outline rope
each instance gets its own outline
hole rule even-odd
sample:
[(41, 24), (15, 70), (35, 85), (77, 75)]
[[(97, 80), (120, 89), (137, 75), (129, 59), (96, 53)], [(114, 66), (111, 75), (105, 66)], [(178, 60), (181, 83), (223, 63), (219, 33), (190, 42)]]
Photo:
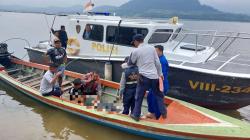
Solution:
[[(24, 38), (16, 37), (12, 38), (10, 38), (1, 42), (0, 41), (0, 45), (1, 43), (5, 43), (12, 40), (22, 40), (26, 42), (30, 49), (31, 47), (31, 46), (28, 40)], [(28, 55), (28, 51), (21, 59), (22, 60)]]

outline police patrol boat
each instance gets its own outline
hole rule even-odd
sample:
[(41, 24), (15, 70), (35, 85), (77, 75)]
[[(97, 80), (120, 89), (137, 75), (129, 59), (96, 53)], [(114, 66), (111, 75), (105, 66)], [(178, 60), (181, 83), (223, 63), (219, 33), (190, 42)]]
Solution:
[[(117, 16), (110, 16), (109, 14), (97, 15), (92, 13), (87, 15), (72, 15), (68, 16), (69, 20), (69, 25), (67, 28), (69, 38), (67, 50), (69, 62), (66, 69), (73, 71), (83, 73), (91, 71), (96, 71), (103, 77), (118, 82), (122, 71), (121, 66), (125, 57), (130, 55), (133, 50), (131, 43), (133, 35), (138, 34), (142, 34), (145, 38), (144, 43), (154, 46), (159, 44), (164, 46), (164, 54), (168, 59), (170, 66), (169, 74), (170, 88), (168, 95), (172, 97), (210, 108), (215, 108), (232, 109), (250, 105), (250, 63), (247, 56), (239, 54), (228, 54), (227, 49), (235, 44), (236, 40), (249, 40), (249, 34), (243, 33), (208, 31), (193, 31), (184, 29), (183, 24), (179, 23), (177, 17), (170, 18), (170, 21), (159, 20), (131, 19), (123, 19)], [(50, 41), (40, 42), (37, 46), (31, 47), (26, 47), (31, 62), (45, 64), (44, 55), (47, 49), (51, 48)]]

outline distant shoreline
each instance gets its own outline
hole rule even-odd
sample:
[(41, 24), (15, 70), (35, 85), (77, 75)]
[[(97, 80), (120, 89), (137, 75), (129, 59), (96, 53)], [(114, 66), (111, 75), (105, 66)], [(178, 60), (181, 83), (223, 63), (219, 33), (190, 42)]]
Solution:
[[(207, 19), (191, 18), (180, 18), (179, 16), (179, 20), (190, 21), (209, 21), (226, 22), (233, 22), (246, 23), (250, 23), (250, 19), (248, 20), (231, 20), (215, 19)], [(18, 11), (12, 11), (4, 10), (0, 10), (0, 13), (15, 13), (32, 14), (36, 14), (53, 15), (57, 15), (64, 16), (73, 15), (77, 13), (52, 13), (38, 12), (34, 12)], [(131, 18), (146, 19), (150, 19), (159, 20), (166, 19), (170, 19), (171, 17), (158, 18), (146, 17), (138, 17), (134, 16), (132, 17), (124, 16), (120, 16), (123, 18)]]

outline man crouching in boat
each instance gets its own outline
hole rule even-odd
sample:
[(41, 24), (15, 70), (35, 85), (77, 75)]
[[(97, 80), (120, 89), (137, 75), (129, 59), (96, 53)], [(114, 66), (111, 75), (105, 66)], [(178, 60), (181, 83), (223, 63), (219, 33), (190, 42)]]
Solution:
[(58, 66), (56, 64), (52, 63), (49, 64), (49, 69), (44, 75), (41, 82), (40, 89), (40, 93), (44, 96), (51, 96), (51, 95), (59, 97), (63, 94), (62, 93), (60, 89), (61, 88), (55, 88), (55, 86), (54, 86), (60, 76), (61, 76), (62, 72), (57, 72), (57, 68)]
[(97, 100), (100, 95), (101, 91), (101, 87), (99, 83), (99, 79), (97, 74), (91, 73), (87, 73), (89, 74), (84, 75), (82, 79), (79, 78), (74, 80), (73, 83), (73, 88), (69, 90), (70, 97), (70, 101), (73, 101), (80, 104), (85, 102), (85, 101), (87, 98), (87, 96), (94, 96), (96, 100)]
[(131, 111), (132, 114), (135, 104), (135, 96), (137, 84), (138, 76), (139, 72), (138, 71), (138, 67), (136, 66), (128, 66), (127, 63), (129, 59), (129, 57), (126, 57), (124, 62), (121, 67), (125, 70), (124, 71), (122, 74), (122, 75), (120, 83), (120, 88), (119, 95), (122, 97), (123, 101), (123, 106), (124, 108), (122, 114), (128, 115)]

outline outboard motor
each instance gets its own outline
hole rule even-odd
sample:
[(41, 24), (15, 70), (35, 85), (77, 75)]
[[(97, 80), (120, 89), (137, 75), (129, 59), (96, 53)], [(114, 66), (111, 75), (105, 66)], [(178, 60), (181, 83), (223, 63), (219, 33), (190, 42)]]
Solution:
[(0, 43), (0, 64), (4, 66), (5, 67), (10, 67), (11, 65), (10, 57), (11, 55), (8, 51), (8, 45), (5, 43)]

